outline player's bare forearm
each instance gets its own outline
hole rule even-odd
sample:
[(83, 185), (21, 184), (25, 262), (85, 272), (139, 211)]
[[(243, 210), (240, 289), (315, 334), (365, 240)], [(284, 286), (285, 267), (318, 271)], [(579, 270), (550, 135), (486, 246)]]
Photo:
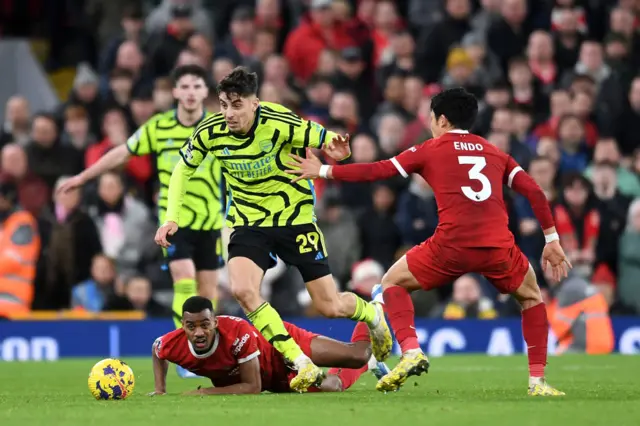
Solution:
[(155, 383), (154, 390), (156, 394), (162, 394), (166, 393), (166, 379), (168, 368), (168, 362), (159, 358), (156, 353), (156, 346), (154, 343), (153, 347), (152, 354), (154, 377), (154, 381)]
[(383, 160), (372, 163), (365, 163), (342, 165), (331, 166), (327, 172), (327, 178), (344, 181), (357, 182), (374, 181), (388, 179), (399, 174), (398, 170), (391, 160)]
[(233, 385), (222, 387), (210, 387), (198, 389), (194, 391), (188, 392), (185, 394), (190, 395), (228, 395), (232, 394), (235, 395), (258, 394), (261, 392), (260, 386), (252, 383), (239, 383)]
[(165, 218), (166, 221), (172, 221), (178, 223), (178, 219), (179, 211), (182, 206), (187, 188), (187, 184), (196, 169), (189, 166), (181, 159), (175, 167), (172, 173), (169, 184), (168, 191), (167, 210)]
[(85, 182), (93, 179), (108, 171), (113, 169), (127, 162), (131, 154), (126, 145), (120, 145), (115, 148), (110, 150), (91, 166), (83, 171), (80, 175)]

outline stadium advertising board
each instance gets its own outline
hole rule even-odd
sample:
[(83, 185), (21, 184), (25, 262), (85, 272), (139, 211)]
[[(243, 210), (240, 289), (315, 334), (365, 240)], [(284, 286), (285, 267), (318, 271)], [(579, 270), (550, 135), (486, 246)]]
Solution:
[[(151, 355), (151, 346), (155, 338), (173, 329), (173, 323), (167, 320), (119, 321), (20, 321), (0, 323), (0, 361), (53, 361), (61, 358), (78, 357), (90, 357), (94, 358), (147, 356)], [(474, 320), (447, 321), (443, 320), (417, 320), (416, 327), (419, 339), (424, 350), (433, 357), (451, 353), (482, 353), (496, 356), (526, 353), (518, 318), (488, 321)], [(613, 323), (616, 340), (616, 351), (625, 354), (640, 354), (640, 318), (614, 318)], [(311, 331), (345, 341), (349, 341), (354, 323), (346, 320), (300, 319), (291, 321)], [(555, 339), (551, 337), (549, 347), (551, 354), (555, 347)]]

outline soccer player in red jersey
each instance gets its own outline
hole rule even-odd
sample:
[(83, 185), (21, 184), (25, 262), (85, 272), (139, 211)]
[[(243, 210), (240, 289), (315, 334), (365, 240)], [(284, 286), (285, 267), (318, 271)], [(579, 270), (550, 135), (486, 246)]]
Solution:
[(400, 363), (377, 383), (377, 389), (383, 391), (397, 390), (409, 376), (427, 372), (430, 363), (419, 347), (414, 322), (414, 310), (409, 292), (419, 289), (429, 290), (444, 285), (469, 272), (482, 273), (501, 293), (512, 294), (521, 305), (523, 335), (528, 348), (529, 368), (529, 395), (564, 395), (549, 385), (544, 378), (547, 355), (548, 323), (546, 310), (533, 270), (525, 256), (516, 245), (508, 226), (508, 218), (503, 199), (503, 188), (505, 184), (528, 199), (545, 234), (546, 242), (542, 258), (543, 269), (551, 268), (555, 280), (565, 276), (571, 266), (560, 245), (553, 218), (545, 195), (532, 178), (510, 157), (484, 139), (468, 132), (477, 115), (477, 99), (462, 88), (443, 91), (432, 99), (431, 126), (434, 138), (407, 150), (393, 158), (373, 163), (330, 166), (324, 165), (308, 150), (306, 159), (294, 155), (290, 173), (300, 175), (293, 180), (320, 178), (348, 181), (369, 181), (387, 179), (399, 174), (406, 178), (413, 173), (419, 173), (433, 189), (438, 207), (439, 224), (433, 236), (411, 250), (391, 267), (382, 280), (383, 297), (387, 314), (403, 353)]
[[(166, 394), (166, 377), (169, 361), (196, 374), (210, 379), (214, 387), (199, 389), (188, 394), (200, 395), (227, 394), (253, 394), (267, 391), (280, 393), (291, 392), (289, 381), (297, 375), (295, 371), (288, 367), (283, 357), (262, 335), (254, 326), (244, 319), (230, 316), (214, 316), (212, 302), (205, 297), (195, 296), (188, 299), (183, 306), (182, 319), (183, 327), (156, 339), (153, 345), (153, 362), (155, 390), (151, 395)], [(367, 323), (360, 322), (355, 327), (351, 343), (344, 343), (315, 334), (285, 322), (286, 329), (303, 351), (319, 367), (332, 367), (320, 385), (310, 388), (311, 391), (333, 392), (346, 390), (365, 372), (370, 370), (379, 378), (390, 371), (384, 363), (375, 361), (372, 354)]]

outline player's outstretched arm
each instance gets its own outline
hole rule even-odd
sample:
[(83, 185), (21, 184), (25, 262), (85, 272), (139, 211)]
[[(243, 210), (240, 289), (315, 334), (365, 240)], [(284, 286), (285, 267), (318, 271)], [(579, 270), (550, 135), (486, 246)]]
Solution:
[(388, 179), (395, 176), (400, 175), (406, 178), (412, 173), (419, 171), (424, 166), (421, 151), (422, 146), (414, 147), (389, 160), (384, 160), (371, 163), (365, 163), (331, 166), (323, 165), (317, 157), (308, 149), (306, 153), (306, 159), (291, 153), (292, 160), (288, 164), (292, 168), (287, 172), (298, 176), (293, 181), (320, 178), (356, 182), (372, 181)]
[(162, 395), (166, 393), (166, 379), (168, 368), (168, 361), (159, 358), (157, 354), (158, 352), (158, 341), (153, 343), (152, 352), (152, 357), (154, 377), (154, 392), (150, 393), (149, 396), (158, 395)]
[(57, 191), (59, 193), (64, 193), (77, 188), (83, 185), (87, 182), (101, 175), (106, 172), (115, 168), (127, 162), (131, 154), (126, 145), (120, 145), (115, 148), (110, 150), (95, 163), (77, 175), (67, 180), (61, 184)]
[(236, 394), (257, 394), (261, 392), (262, 385), (261, 381), (259, 357), (256, 357), (239, 365), (240, 383), (228, 386), (220, 387), (214, 387), (202, 388), (185, 393), (187, 395), (213, 395)]

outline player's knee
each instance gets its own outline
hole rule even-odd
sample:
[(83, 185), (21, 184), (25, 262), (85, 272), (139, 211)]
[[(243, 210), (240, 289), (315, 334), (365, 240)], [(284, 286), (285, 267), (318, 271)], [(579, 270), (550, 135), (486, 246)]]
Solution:
[(368, 364), (368, 363), (371, 358), (372, 354), (372, 350), (371, 345), (367, 343), (368, 344), (356, 344), (357, 350), (355, 352), (353, 362), (358, 365), (354, 368), (360, 368)]
[(231, 291), (235, 299), (243, 305), (251, 305), (255, 298), (260, 298), (259, 290), (248, 284), (240, 282), (236, 282), (231, 284)]
[(339, 301), (333, 303), (326, 301), (319, 301), (321, 302), (314, 301), (314, 305), (315, 307), (321, 315), (327, 318), (339, 318), (343, 317), (341, 307)]

